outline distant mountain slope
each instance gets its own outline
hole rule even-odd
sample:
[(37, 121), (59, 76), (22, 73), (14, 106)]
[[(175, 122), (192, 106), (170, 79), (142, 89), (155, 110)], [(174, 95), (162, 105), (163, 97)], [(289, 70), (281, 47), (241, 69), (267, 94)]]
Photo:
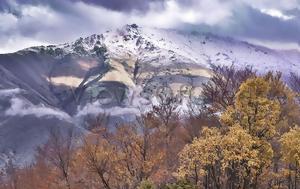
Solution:
[(31, 160), (34, 148), (46, 141), (48, 127), (69, 127), (84, 128), (87, 115), (94, 115), (101, 112), (105, 112), (111, 115), (110, 123), (134, 120), (135, 115), (139, 114), (139, 107), (147, 109), (150, 99), (160, 86), (170, 85), (175, 92), (179, 90), (181, 86), (191, 84), (199, 88), (210, 76), (210, 64), (221, 65), (234, 65), (238, 67), (253, 66), (260, 74), (270, 70), (275, 71), (281, 71), (286, 76), (291, 72), (300, 73), (300, 53), (296, 51), (278, 51), (229, 38), (220, 37), (212, 34), (200, 33), (183, 33), (178, 31), (146, 28), (141, 28), (135, 25), (127, 25), (120, 29), (109, 31), (101, 34), (79, 39), (74, 42), (59, 45), (32, 47), (14, 53), (0, 55), (0, 154), (4, 162), (8, 154), (15, 154), (18, 162), (24, 162)]

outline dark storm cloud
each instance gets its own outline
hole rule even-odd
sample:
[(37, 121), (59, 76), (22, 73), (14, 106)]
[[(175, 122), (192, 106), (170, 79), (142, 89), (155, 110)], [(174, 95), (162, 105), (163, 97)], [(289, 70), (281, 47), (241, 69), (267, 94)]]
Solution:
[(87, 3), (89, 3), (107, 8), (112, 10), (121, 11), (133, 11), (131, 10), (145, 11), (149, 10), (150, 3), (156, 2), (160, 2), (162, 6), (165, 0), (73, 0), (76, 1), (81, 1)]
[[(164, 4), (165, 0), (16, 0), (15, 2), (19, 4), (43, 5), (49, 5), (52, 7), (56, 9), (67, 8), (65, 5), (69, 3), (83, 2), (84, 3), (91, 4), (96, 6), (100, 6), (111, 10), (118, 11), (123, 11), (127, 12), (135, 10), (140, 12), (149, 10), (151, 2), (152, 3), (159, 3), (163, 8), (163, 2)], [(3, 0), (1, 1), (0, 2), (0, 11), (9, 7), (9, 0)]]

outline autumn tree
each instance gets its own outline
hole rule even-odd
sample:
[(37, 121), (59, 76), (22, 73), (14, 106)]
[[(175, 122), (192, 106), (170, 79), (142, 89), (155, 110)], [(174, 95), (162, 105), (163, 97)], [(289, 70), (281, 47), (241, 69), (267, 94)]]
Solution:
[(204, 83), (202, 87), (202, 94), (203, 102), (204, 106), (208, 109), (210, 113), (222, 112), (226, 110), (228, 106), (234, 105), (235, 96), (241, 84), (245, 81), (250, 78), (255, 77), (255, 71), (250, 67), (246, 67), (243, 69), (238, 69), (232, 65), (230, 67), (226, 66), (219, 66), (211, 65), (212, 69), (212, 76), (207, 83)]
[(292, 83), (285, 83), (286, 79), (283, 78), (281, 72), (268, 72), (263, 78), (267, 81), (270, 88), (268, 94), (269, 99), (275, 100), (279, 103), (280, 107), (280, 112), (278, 121), (276, 125), (276, 135), (272, 138), (271, 143), (274, 152), (274, 156), (273, 158), (271, 174), (267, 176), (269, 180), (268, 182), (269, 187), (279, 187), (283, 185), (286, 176), (286, 171), (283, 171), (284, 164), (281, 160), (280, 147), (279, 138), (280, 140), (281, 135), (287, 132), (296, 125), (300, 124), (299, 114), (300, 116), (300, 108), (296, 92), (289, 87)]
[[(102, 187), (106, 189), (110, 189), (115, 188), (122, 170), (119, 169), (119, 165), (120, 157), (118, 153), (114, 147), (110, 143), (104, 139), (101, 139), (96, 136), (91, 135), (87, 137), (84, 141), (84, 145), (77, 153), (76, 160), (76, 164), (80, 166), (80, 165), (84, 167), (87, 172), (95, 176), (97, 181), (96, 187)], [(89, 175), (85, 175), (90, 178), (83, 177), (88, 182), (93, 183), (94, 178)]]
[(232, 188), (230, 189), (239, 188), (256, 188), (255, 184), (258, 182), (252, 180), (257, 178), (256, 176), (260, 170), (262, 164), (269, 163), (270, 159), (271, 159), (273, 154), (271, 150), (266, 151), (263, 155), (266, 157), (261, 157), (261, 153), (260, 151), (258, 142), (245, 130), (237, 125), (230, 128), (228, 133), (224, 137), (221, 144), (223, 151), (223, 162), (222, 166), (225, 171), (226, 184), (226, 188)]
[(276, 125), (278, 121), (280, 112), (280, 106), (278, 100), (273, 100), (268, 98), (268, 93), (270, 89), (269, 84), (262, 78), (253, 78), (255, 79), (250, 79), (243, 83), (240, 88), (236, 95), (236, 99), (233, 106), (229, 106), (221, 117), (222, 123), (226, 126), (231, 126), (238, 125), (245, 129), (250, 135), (258, 138), (267, 140), (274, 136), (276, 132)]
[(299, 117), (300, 113), (300, 108), (299, 103), (297, 99), (297, 93), (289, 88), (287, 84), (283, 81), (282, 74), (279, 72), (274, 73), (272, 72), (268, 72), (263, 78), (267, 81), (270, 88), (268, 94), (268, 98), (271, 99), (279, 101), (281, 113), (280, 111), (279, 122), (277, 128), (278, 132), (283, 133), (289, 130), (289, 128), (294, 126), (296, 124), (300, 125), (300, 121)]
[(218, 128), (204, 128), (200, 137), (195, 139), (191, 144), (187, 144), (180, 153), (179, 156), (180, 166), (178, 170), (178, 174), (179, 178), (187, 179), (192, 180), (194, 184), (198, 186), (203, 185), (207, 188), (215, 188), (220, 189), (222, 184), (220, 178), (221, 180), (221, 171), (222, 149), (221, 144), (222, 136)]
[(183, 135), (184, 133), (183, 139), (186, 143), (190, 143), (192, 142), (194, 138), (199, 137), (201, 133), (201, 130), (205, 127), (216, 127), (219, 123), (218, 119), (216, 119), (217, 117), (212, 115), (208, 113), (204, 110), (201, 110), (196, 113), (192, 113), (187, 117), (185, 119), (181, 124), (181, 125), (184, 129)]
[[(298, 185), (300, 173), (300, 129), (298, 128), (294, 128), (296, 129), (291, 129), (289, 132), (284, 134), (280, 139), (281, 147), (282, 160), (286, 163), (288, 164), (289, 173), (288, 186), (291, 189), (295, 189), (299, 188), (299, 183)], [(293, 176), (295, 178), (292, 178), (292, 174)]]
[[(180, 175), (188, 175), (198, 182), (200, 173), (204, 174), (207, 178), (213, 180), (203, 183), (211, 183), (208, 185), (204, 184), (205, 188), (213, 187), (211, 188), (221, 188), (223, 182), (227, 183), (227, 187), (232, 188), (257, 188), (260, 177), (263, 173), (271, 164), (273, 156), (273, 150), (270, 141), (276, 133), (276, 125), (278, 121), (280, 113), (280, 105), (277, 99), (272, 99), (268, 97), (270, 90), (269, 83), (263, 78), (258, 77), (249, 79), (242, 84), (235, 96), (234, 104), (227, 107), (226, 111), (221, 116), (221, 122), (224, 128), (205, 129), (201, 136), (194, 140), (192, 144), (186, 146), (181, 153), (180, 157), (181, 163), (179, 171)], [(221, 180), (227, 177), (227, 181)]]
[(192, 180), (195, 185), (200, 186), (202, 185), (205, 188), (255, 188), (257, 176), (262, 164), (269, 163), (265, 161), (272, 159), (272, 151), (267, 151), (263, 154), (268, 156), (263, 158), (261, 155), (261, 149), (257, 147), (259, 145), (255, 139), (240, 126), (232, 126), (226, 134), (222, 134), (218, 128), (204, 129), (200, 138), (196, 138), (191, 144), (186, 145), (179, 155), (180, 161), (180, 166), (178, 172), (179, 179), (180, 178)]
[(271, 142), (277, 131), (276, 127), (278, 123), (281, 111), (280, 110), (280, 104), (278, 100), (269, 96), (270, 92), (270, 83), (263, 78), (257, 77), (258, 78), (249, 79), (241, 85), (239, 91), (237, 92), (234, 106), (229, 106), (226, 111), (221, 117), (222, 122), (224, 126), (230, 126), (228, 127), (237, 126), (241, 127), (244, 129), (255, 139), (256, 143), (256, 148), (260, 151), (259, 155), (262, 161), (256, 172), (252, 185), (256, 186), (259, 178), (264, 171), (271, 166), (273, 155), (273, 150), (270, 142)]
[[(49, 166), (47, 165), (43, 159), (36, 159), (36, 161), (34, 164), (30, 165), (17, 169), (15, 173), (18, 179), (17, 185), (13, 188), (28, 189), (36, 189), (34, 188), (43, 189), (56, 189), (61, 188), (58, 183), (56, 179), (55, 171)], [(4, 187), (8, 189), (10, 187)]]
[(137, 189), (155, 189), (156, 188), (154, 183), (148, 180), (145, 180), (141, 182)]
[(7, 179), (8, 177), (8, 182), (5, 183), (5, 186), (10, 189), (18, 189), (19, 187), (19, 179), (18, 172), (19, 170), (17, 166), (16, 167), (14, 159), (10, 156), (8, 156), (8, 160), (5, 164), (5, 172)]
[(92, 133), (84, 139), (84, 144), (77, 154), (77, 164), (83, 164), (86, 170), (96, 176), (96, 180), (100, 183), (98, 187), (103, 187), (107, 189), (118, 188), (137, 188), (141, 182), (148, 179), (154, 175), (160, 167), (161, 164), (164, 157), (160, 147), (162, 143), (159, 137), (157, 139), (157, 129), (151, 118), (145, 115), (137, 119), (137, 123), (133, 124), (118, 125), (110, 130), (102, 130), (98, 128), (96, 132)]
[(137, 118), (137, 123), (129, 125), (123, 125), (119, 126), (114, 134), (112, 139), (113, 143), (117, 145), (118, 151), (122, 153), (123, 157), (122, 163), (123, 167), (128, 173), (130, 180), (130, 184), (132, 188), (136, 188), (143, 180), (146, 180), (154, 177), (154, 176), (161, 167), (164, 160), (165, 156), (161, 147), (163, 144), (164, 139), (159, 137), (159, 131), (156, 125), (156, 121), (151, 113), (149, 114), (143, 115), (139, 118)]
[(196, 189), (196, 186), (192, 184), (192, 183), (187, 180), (178, 180), (178, 181), (174, 183), (170, 183), (168, 184), (164, 187), (162, 188), (165, 189)]
[(49, 164), (51, 166), (52, 166), (58, 171), (59, 175), (58, 177), (62, 179), (65, 183), (66, 188), (71, 189), (71, 180), (70, 176), (73, 153), (74, 153), (75, 131), (71, 128), (70, 128), (66, 130), (68, 131), (64, 132), (59, 128), (54, 128), (49, 130), (49, 138), (47, 144), (44, 145), (39, 151), (40, 155), (43, 155), (46, 160)]

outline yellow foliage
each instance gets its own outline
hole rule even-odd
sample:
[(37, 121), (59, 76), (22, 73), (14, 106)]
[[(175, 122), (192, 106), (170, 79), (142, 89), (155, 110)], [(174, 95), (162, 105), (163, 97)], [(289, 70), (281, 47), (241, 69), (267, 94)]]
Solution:
[(257, 182), (258, 177), (271, 165), (273, 156), (273, 150), (269, 140), (275, 135), (277, 125), (281, 111), (278, 99), (270, 99), (269, 96), (270, 89), (268, 81), (262, 78), (253, 78), (248, 80), (241, 85), (237, 94), (236, 94), (234, 106), (229, 106), (221, 116), (221, 121), (224, 126), (228, 126), (229, 130), (221, 134), (221, 130), (216, 128), (209, 129), (205, 128), (201, 134), (201, 137), (193, 140), (192, 144), (186, 145), (180, 154), (180, 159), (179, 176), (191, 178), (201, 175), (207, 175), (207, 168), (215, 167), (209, 171), (215, 171), (221, 165), (222, 171), (219, 176), (227, 174), (228, 178), (232, 184), (238, 181), (241, 183), (248, 179), (247, 183)]
[(281, 137), (280, 141), (281, 145), (281, 149), (282, 159), (287, 163), (300, 165), (300, 128), (294, 128), (296, 129), (292, 129), (287, 133), (286, 133)]
[(225, 135), (223, 140), (222, 142), (222, 146), (224, 157), (223, 161), (224, 163), (223, 165), (225, 168), (230, 166), (230, 163), (234, 162), (235, 163), (241, 163), (243, 162), (246, 167), (249, 168), (255, 168), (259, 167), (260, 162), (259, 155), (259, 150), (254, 148), (257, 144), (257, 142), (242, 128), (238, 126), (234, 126), (230, 128), (230, 130), (227, 135)]
[(213, 165), (221, 158), (221, 142), (222, 138), (221, 134), (217, 128), (204, 128), (202, 132), (202, 136), (199, 138), (195, 138), (192, 144), (186, 145), (179, 155), (180, 167), (179, 166), (178, 176), (183, 178), (188, 177), (194, 177), (197, 175), (204, 175), (206, 171), (205, 168), (206, 166)]
[(235, 103), (234, 107), (230, 107), (225, 111), (221, 117), (221, 120), (224, 125), (229, 126), (238, 125), (248, 131), (250, 135), (255, 136), (259, 138), (268, 139), (274, 136), (276, 132), (276, 125), (279, 119), (280, 111), (280, 105), (278, 101), (274, 100), (268, 99), (268, 93), (270, 89), (267, 82), (262, 78), (252, 78), (254, 79), (249, 79), (241, 85), (239, 90), (236, 96)]

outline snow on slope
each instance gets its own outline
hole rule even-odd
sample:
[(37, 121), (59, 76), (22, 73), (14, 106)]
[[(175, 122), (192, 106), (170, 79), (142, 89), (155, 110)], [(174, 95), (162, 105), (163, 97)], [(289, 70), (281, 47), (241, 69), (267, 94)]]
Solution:
[(146, 29), (141, 31), (146, 37), (146, 39), (152, 42), (157, 47), (175, 52), (176, 56), (180, 58), (184, 57), (183, 61), (187, 61), (184, 59), (189, 59), (191, 62), (205, 66), (209, 69), (209, 64), (229, 65), (233, 64), (238, 67), (243, 67), (247, 65), (252, 66), (259, 71), (264, 72), (268, 70), (279, 71), (286, 73), (293, 71), (300, 72), (300, 63), (299, 52), (295, 53), (293, 58), (288, 53), (282, 56), (282, 52), (269, 49), (264, 47), (252, 45), (248, 43), (239, 41), (229, 38), (220, 37), (210, 34), (204, 34), (198, 33), (190, 34), (182, 33), (172, 30)]
[[(297, 51), (290, 52), (286, 51), (278, 51), (236, 40), (231, 38), (221, 37), (212, 34), (191, 32), (193, 33), (186, 33), (173, 30), (167, 30), (148, 28), (142, 28), (132, 25), (128, 25), (121, 29), (114, 31), (109, 31), (100, 36), (100, 41), (108, 47), (112, 56), (117, 57), (126, 57), (126, 55), (135, 56), (141, 60), (155, 64), (154, 59), (157, 64), (170, 63), (176, 61), (198, 64), (209, 68), (209, 63), (227, 65), (234, 64), (239, 67), (250, 65), (260, 71), (272, 70), (276, 70), (288, 73), (291, 71), (299, 71), (300, 63), (299, 52)], [(94, 47), (93, 41), (91, 37), (84, 39), (84, 41), (91, 43), (85, 43), (85, 49), (90, 50)]]
[[(99, 35), (95, 34), (86, 38), (79, 38), (76, 42), (55, 46), (51, 46), (47, 47), (63, 54), (68, 54), (73, 53), (88, 56), (95, 53), (95, 46), (107, 46), (111, 57), (123, 59), (126, 58), (135, 58), (155, 66), (171, 64), (175, 62), (179, 62), (199, 65), (209, 69), (209, 64), (229, 65), (233, 64), (238, 67), (243, 67), (247, 65), (252, 66), (259, 71), (264, 72), (268, 70), (279, 71), (286, 73), (300, 71), (300, 54), (297, 50), (291, 51), (284, 51), (274, 50), (261, 46), (253, 45), (249, 43), (233, 39), (233, 38), (217, 36), (209, 33), (189, 32), (181, 32), (176, 30), (172, 30), (151, 28), (142, 28), (135, 25), (127, 25), (120, 29), (111, 30)], [(27, 50), (36, 51), (37, 47), (27, 49)]]

